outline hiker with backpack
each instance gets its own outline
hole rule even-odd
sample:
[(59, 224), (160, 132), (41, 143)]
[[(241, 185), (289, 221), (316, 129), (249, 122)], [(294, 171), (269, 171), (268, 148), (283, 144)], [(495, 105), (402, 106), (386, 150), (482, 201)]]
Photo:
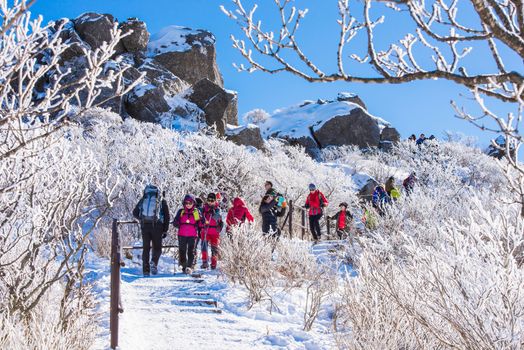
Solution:
[(306, 200), (305, 207), (308, 211), (310, 227), (315, 243), (319, 241), (321, 238), (320, 220), (323, 214), (323, 210), (328, 204), (327, 200), (323, 193), (318, 190), (315, 185), (311, 183), (308, 187), (310, 192)]
[[(149, 276), (151, 272), (155, 276), (158, 272), (158, 264), (162, 251), (162, 239), (166, 237), (170, 222), (169, 209), (167, 203), (156, 186), (152, 185), (147, 185), (144, 190), (143, 195), (133, 210), (133, 216), (139, 221), (142, 235), (142, 245), (143, 249), (142, 256), (142, 267), (144, 276)], [(151, 244), (153, 252), (150, 260), (150, 254)]]
[(191, 274), (195, 258), (194, 250), (199, 231), (199, 227), (201, 219), (201, 215), (196, 206), (195, 198), (192, 195), (188, 194), (184, 197), (183, 204), (183, 208), (179, 209), (172, 224), (178, 229), (179, 257), (179, 264), (183, 273), (187, 274)]
[(352, 214), (348, 211), (348, 205), (345, 201), (339, 204), (339, 211), (334, 215), (327, 218), (331, 220), (335, 220), (336, 224), (336, 232), (339, 239), (341, 239), (345, 237), (349, 237), (351, 227), (353, 222), (353, 218)]
[(232, 228), (232, 227), (241, 225), (247, 221), (252, 222), (255, 220), (246, 205), (243, 199), (239, 197), (233, 198), (233, 206), (229, 210), (227, 214), (226, 221), (227, 226), (226, 231), (230, 237)]
[(219, 243), (220, 233), (223, 227), (222, 217), (215, 193), (211, 193), (207, 196), (206, 203), (204, 205), (202, 213), (202, 219), (200, 222), (200, 231), (201, 245), (202, 263), (201, 268), (206, 270), (209, 266), (208, 259), (208, 245), (211, 245), (211, 269), (216, 269), (219, 252)]
[(271, 181), (266, 181), (265, 183), (265, 187), (266, 191), (265, 195), (270, 195), (274, 198), (276, 202), (276, 206), (274, 210), (275, 214), (277, 217), (281, 217), (285, 216), (287, 209), (287, 202), (284, 196), (273, 188), (273, 185)]
[(391, 175), (387, 180), (385, 184), (385, 188), (386, 192), (390, 198), (394, 201), (398, 200), (399, 199), (401, 195), (399, 190), (395, 185), (395, 178)]
[(274, 238), (278, 238), (280, 235), (280, 230), (277, 225), (278, 217), (277, 215), (278, 209), (276, 198), (271, 194), (266, 194), (262, 199), (259, 207), (259, 211), (262, 216), (262, 232), (266, 235), (268, 235)]
[(385, 204), (392, 202), (384, 187), (384, 185), (378, 185), (377, 187), (376, 185), (374, 192), (373, 191), (372, 202), (373, 208), (375, 208), (381, 216), (384, 214)]

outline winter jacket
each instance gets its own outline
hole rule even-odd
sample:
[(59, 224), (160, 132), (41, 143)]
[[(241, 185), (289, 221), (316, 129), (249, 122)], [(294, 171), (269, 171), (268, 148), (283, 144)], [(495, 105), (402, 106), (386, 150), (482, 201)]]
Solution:
[(406, 191), (409, 192), (414, 188), (416, 180), (416, 177), (412, 174), (403, 181), (403, 186)]
[(267, 203), (264, 201), (262, 201), (259, 208), (259, 212), (261, 213), (263, 222), (271, 223), (272, 224), (276, 224), (277, 222), (277, 202), (273, 199), (271, 202)]
[(244, 201), (241, 198), (237, 197), (233, 201), (233, 207), (229, 209), (226, 219), (227, 229), (228, 233), (230, 231), (232, 226), (239, 225), (247, 221), (252, 222), (255, 220), (246, 205)]
[(352, 215), (348, 210), (343, 211), (341, 210), (331, 217), (332, 220), (335, 220), (337, 230), (344, 230), (349, 229), (353, 220), (353, 216)]
[(201, 219), (201, 216), (197, 208), (193, 204), (193, 207), (189, 209), (183, 208), (178, 210), (178, 211), (172, 224), (178, 229), (178, 235), (186, 237), (198, 237), (198, 230)]
[(202, 219), (199, 224), (201, 232), (201, 239), (204, 235), (207, 236), (218, 236), (223, 228), (223, 222), (220, 210), (217, 206), (210, 206), (209, 204), (205, 204), (202, 211)]
[(310, 216), (322, 214), (322, 208), (326, 207), (328, 204), (328, 202), (324, 195), (319, 190), (315, 190), (314, 192), (309, 194), (306, 200), (305, 207), (310, 209), (309, 210), (309, 214)]
[(385, 190), (382, 186), (377, 186), (374, 191), (373, 193), (372, 202), (373, 206), (377, 208), (382, 206), (383, 204), (388, 203), (390, 202), (390, 198)]
[[(142, 230), (144, 227), (149, 228), (152, 226), (161, 228), (161, 232), (167, 232), (169, 228), (170, 219), (169, 208), (167, 203), (163, 198), (161, 202), (160, 216), (159, 214), (160, 219), (155, 224), (149, 223), (141, 223)], [(133, 211), (133, 216), (138, 220), (140, 220), (140, 209), (142, 205), (143, 198), (138, 202)]]

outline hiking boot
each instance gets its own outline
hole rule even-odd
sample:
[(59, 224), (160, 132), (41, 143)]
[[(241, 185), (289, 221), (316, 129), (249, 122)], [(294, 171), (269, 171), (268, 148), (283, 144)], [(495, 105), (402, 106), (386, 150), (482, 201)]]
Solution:
[(192, 269), (190, 267), (186, 267), (184, 271), (185, 274), (190, 274), (192, 273)]
[(202, 262), (201, 267), (202, 269), (206, 269), (210, 267), (209, 266), (207, 261), (203, 261), (205, 262)]
[(150, 276), (150, 272), (143, 272), (143, 276), (145, 277), (149, 277)]
[(156, 264), (153, 262), (150, 263), (151, 274), (153, 275), (157, 275), (158, 271)]

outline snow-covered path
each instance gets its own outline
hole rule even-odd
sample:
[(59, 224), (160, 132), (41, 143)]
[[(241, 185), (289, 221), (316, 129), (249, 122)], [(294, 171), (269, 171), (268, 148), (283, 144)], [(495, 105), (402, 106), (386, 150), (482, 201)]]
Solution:
[[(123, 350), (134, 349), (264, 349), (334, 349), (333, 338), (328, 327), (319, 325), (313, 332), (302, 332), (302, 321), (303, 311), (294, 305), (301, 296), (290, 296), (282, 293), (279, 305), (280, 311), (270, 313), (265, 307), (257, 306), (247, 311), (245, 296), (241, 288), (228, 285), (216, 271), (205, 271), (201, 280), (179, 274), (173, 275), (173, 260), (162, 258), (159, 275), (143, 278), (139, 266), (122, 268), (122, 281), (121, 290), (124, 312), (120, 317), (119, 346)], [(94, 349), (108, 349), (109, 334), (105, 333), (99, 338)]]

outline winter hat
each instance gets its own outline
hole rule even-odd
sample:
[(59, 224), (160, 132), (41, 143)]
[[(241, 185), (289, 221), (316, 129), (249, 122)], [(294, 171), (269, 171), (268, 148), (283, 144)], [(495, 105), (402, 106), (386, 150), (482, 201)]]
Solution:
[(217, 197), (215, 193), (209, 193), (207, 197), (207, 200), (211, 200), (216, 201)]
[(348, 204), (346, 202), (342, 202), (338, 205), (340, 206), (338, 207), (343, 206), (347, 209), (348, 208)]
[(315, 190), (316, 188), (315, 184), (311, 183), (309, 185), (309, 190)]
[(183, 200), (183, 203), (188, 202), (192, 202), (193, 204), (195, 203), (195, 199), (193, 195), (189, 194), (186, 194)]

